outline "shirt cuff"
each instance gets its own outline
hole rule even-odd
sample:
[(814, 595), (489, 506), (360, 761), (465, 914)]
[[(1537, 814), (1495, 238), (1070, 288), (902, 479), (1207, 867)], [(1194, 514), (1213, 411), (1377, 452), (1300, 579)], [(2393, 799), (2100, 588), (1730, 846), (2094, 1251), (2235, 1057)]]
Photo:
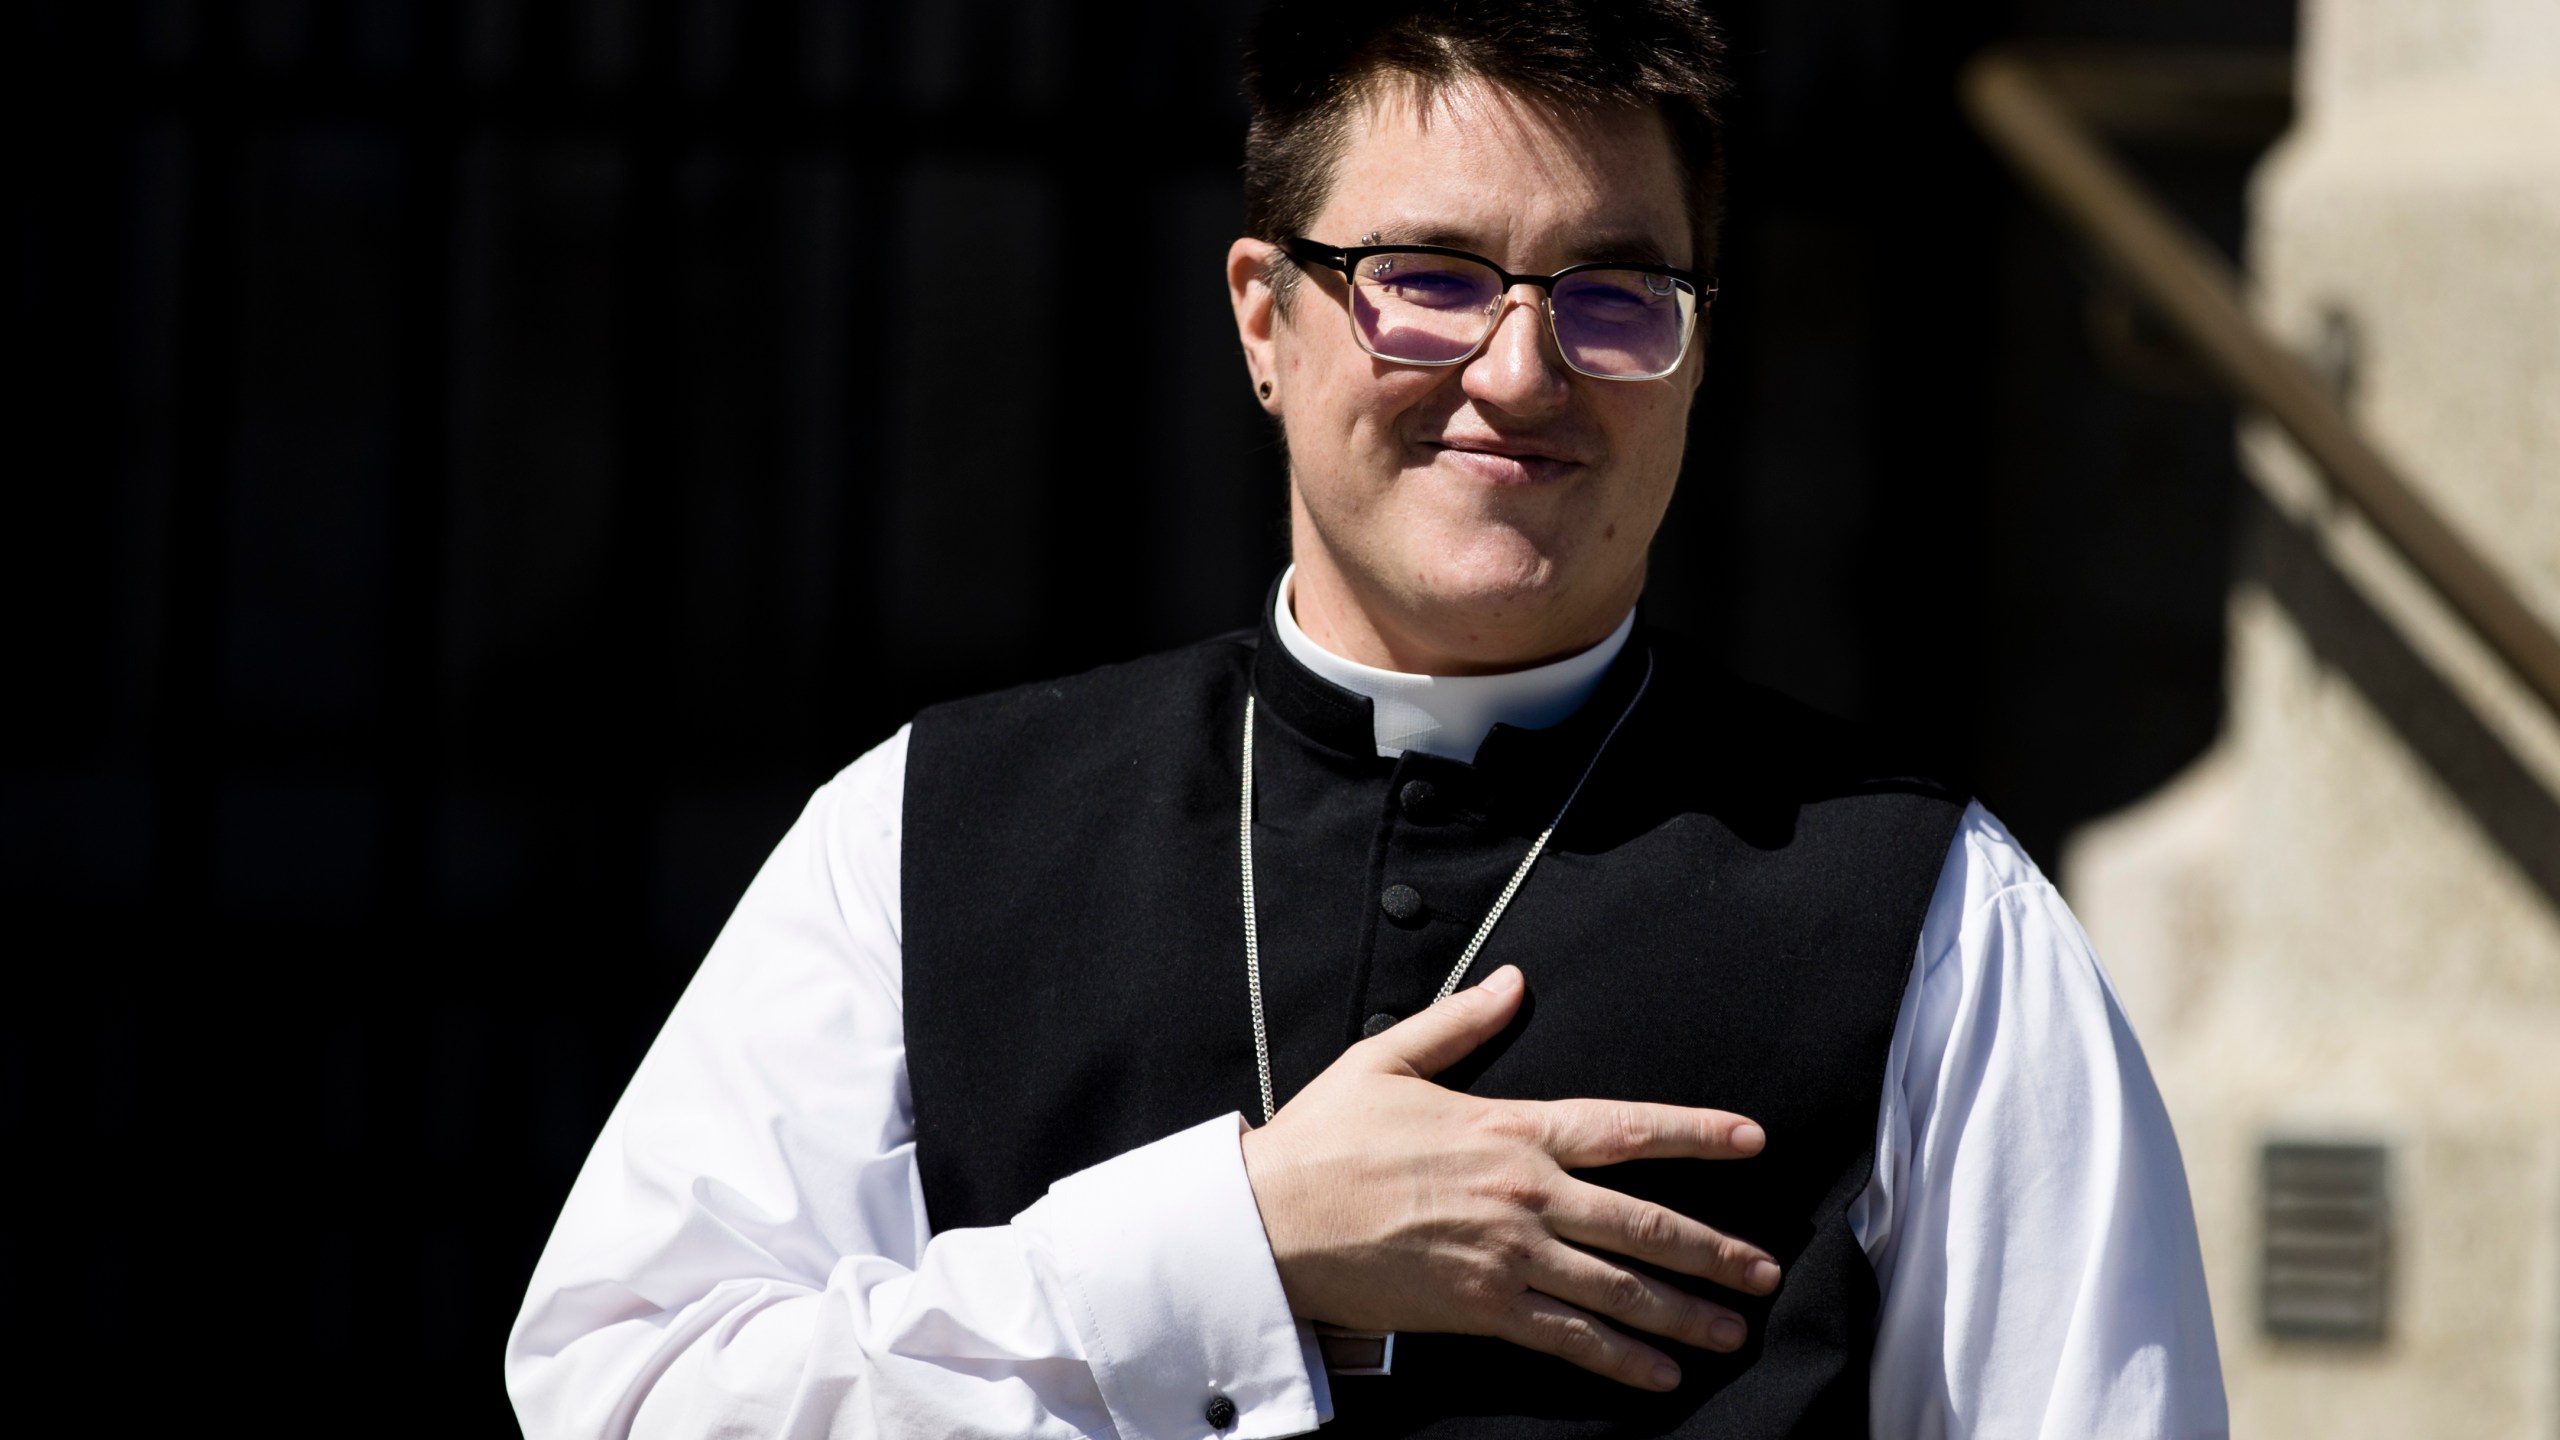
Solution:
[(1013, 1221), (1066, 1289), (1098, 1390), (1122, 1440), (1257, 1440), (1312, 1432), (1323, 1419), (1301, 1327), (1288, 1308), (1241, 1157), (1242, 1117), (1232, 1112), (1067, 1177)]

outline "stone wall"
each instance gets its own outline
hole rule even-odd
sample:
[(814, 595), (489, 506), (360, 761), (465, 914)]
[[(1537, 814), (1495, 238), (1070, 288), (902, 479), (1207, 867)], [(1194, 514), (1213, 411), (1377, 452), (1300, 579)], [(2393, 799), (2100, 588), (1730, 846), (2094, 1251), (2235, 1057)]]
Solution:
[[(2252, 427), (2240, 439), (2253, 477), (2247, 550), (2231, 603), (2230, 704), (2221, 741), (2190, 773), (2152, 799), (2077, 835), (2064, 859), (2065, 887), (2109, 962), (2176, 1116), (2192, 1177), (2238, 1435), (2560, 1437), (2560, 727), (2273, 431)], [(2305, 0), (2300, 119), (2257, 178), (2249, 260), (2262, 316), (2334, 380), (2361, 425), (2437, 507), (2560, 629), (2560, 4), (2550, 0)], [(2284, 1339), (2262, 1324), (2263, 1146), (2301, 1138), (2385, 1146), (2391, 1236), (2385, 1321), (2380, 1339)]]

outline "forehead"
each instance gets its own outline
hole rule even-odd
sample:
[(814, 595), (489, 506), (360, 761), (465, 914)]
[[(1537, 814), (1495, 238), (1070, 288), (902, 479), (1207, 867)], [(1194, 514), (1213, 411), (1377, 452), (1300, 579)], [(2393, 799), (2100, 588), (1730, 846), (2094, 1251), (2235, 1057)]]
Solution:
[(1332, 245), (1354, 243), (1373, 231), (1386, 240), (1451, 244), (1480, 251), (1512, 268), (1556, 267), (1595, 258), (1652, 259), (1685, 266), (1692, 257), (1686, 186), (1668, 123), (1655, 108), (1566, 109), (1487, 82), (1469, 78), (1426, 91), (1416, 83), (1390, 80), (1368, 86), (1349, 119), (1315, 237)]

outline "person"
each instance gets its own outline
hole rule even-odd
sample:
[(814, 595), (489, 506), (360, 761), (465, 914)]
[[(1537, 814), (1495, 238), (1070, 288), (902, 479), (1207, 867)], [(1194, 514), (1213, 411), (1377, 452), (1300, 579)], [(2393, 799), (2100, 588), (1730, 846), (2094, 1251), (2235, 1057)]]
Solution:
[(507, 1345), (507, 1379), (527, 1435), (1550, 1435), (2192, 1436), (2225, 1427), (2209, 1312), (2177, 1144), (2122, 1012), (2064, 903), (1993, 817), (1894, 743), (1726, 676), (1636, 612), (1700, 372), (1720, 190), (1716, 35), (1682, 0), (1282, 0), (1261, 17), (1249, 51), (1248, 231), (1225, 261), (1248, 381), (1286, 438), (1292, 557), (1255, 632), (930, 710), (824, 786), (749, 889), (631, 1082), (567, 1200)]

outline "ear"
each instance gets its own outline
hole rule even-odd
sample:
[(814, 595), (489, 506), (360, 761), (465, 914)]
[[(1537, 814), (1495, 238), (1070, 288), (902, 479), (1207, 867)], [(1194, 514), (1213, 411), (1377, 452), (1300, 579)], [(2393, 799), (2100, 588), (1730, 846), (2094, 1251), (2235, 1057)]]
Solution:
[[(1270, 271), (1278, 255), (1277, 247), (1260, 240), (1239, 237), (1230, 247), (1226, 268), (1230, 298), (1248, 371), (1248, 382), (1256, 387), (1277, 381), (1276, 329), (1281, 323)], [(1267, 412), (1278, 414), (1280, 397), (1276, 393), (1259, 401)]]

